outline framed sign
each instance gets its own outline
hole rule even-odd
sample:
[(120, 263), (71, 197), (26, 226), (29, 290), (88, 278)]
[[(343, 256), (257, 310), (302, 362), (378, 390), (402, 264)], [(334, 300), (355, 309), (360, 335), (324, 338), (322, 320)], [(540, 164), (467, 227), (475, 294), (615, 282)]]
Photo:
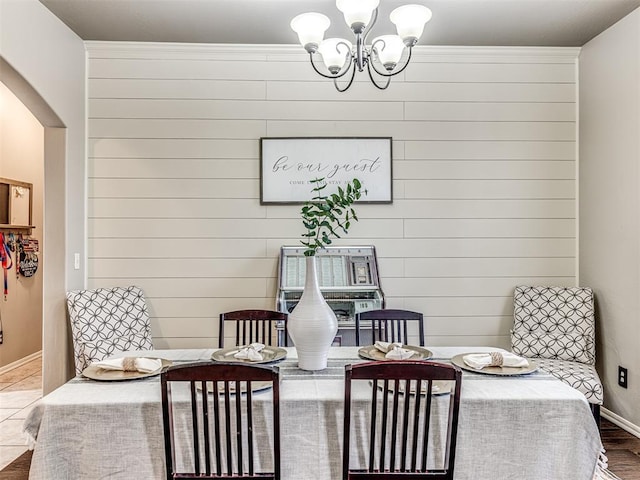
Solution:
[(391, 137), (305, 137), (293, 138), (271, 137), (260, 139), (260, 167), (261, 171), (260, 200), (261, 204), (270, 204), (285, 203), (289, 204), (304, 203), (313, 197), (311, 181), (317, 178), (324, 178), (328, 185), (327, 194), (357, 177), (366, 193), (357, 203), (392, 203), (392, 147)]

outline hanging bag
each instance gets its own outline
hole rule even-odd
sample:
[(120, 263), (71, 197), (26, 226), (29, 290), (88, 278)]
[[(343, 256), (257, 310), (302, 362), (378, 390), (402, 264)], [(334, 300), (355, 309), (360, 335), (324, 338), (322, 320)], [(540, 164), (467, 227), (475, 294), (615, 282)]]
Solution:
[(25, 277), (32, 277), (36, 273), (38, 266), (38, 257), (34, 253), (30, 253), (21, 251), (19, 255), (19, 265), (18, 269), (20, 274)]
[(25, 277), (32, 277), (36, 272), (38, 268), (38, 258), (37, 253), (39, 250), (38, 240), (30, 238), (21, 238), (18, 242), (18, 272)]

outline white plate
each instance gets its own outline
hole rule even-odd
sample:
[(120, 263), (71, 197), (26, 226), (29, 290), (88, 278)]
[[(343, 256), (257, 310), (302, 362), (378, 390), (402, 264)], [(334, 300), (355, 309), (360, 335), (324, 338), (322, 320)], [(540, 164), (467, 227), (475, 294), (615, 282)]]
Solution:
[[(385, 358), (385, 353), (376, 348), (374, 345), (371, 345), (360, 348), (357, 353), (363, 358), (373, 360), (395, 361), (392, 359)], [(424, 348), (410, 345), (403, 345), (402, 349), (410, 350), (416, 352), (411, 357), (405, 360), (422, 360), (431, 358), (433, 356), (432, 352)]]
[(279, 347), (265, 346), (260, 352), (263, 358), (262, 360), (255, 361), (247, 359), (239, 359), (233, 356), (244, 347), (238, 346), (236, 347), (224, 348), (216, 351), (212, 354), (211, 358), (216, 361), (225, 362), (233, 362), (255, 364), (269, 363), (279, 361), (286, 358), (287, 351), (284, 349)]
[(130, 371), (110, 370), (101, 368), (93, 364), (89, 365), (82, 373), (83, 376), (92, 379), (102, 381), (117, 381), (138, 379), (157, 375), (161, 373), (162, 369), (172, 365), (171, 361), (164, 359), (160, 359), (162, 363), (161, 367), (155, 371), (146, 373), (134, 371)]
[[(470, 366), (464, 362), (463, 357), (469, 353), (463, 353), (455, 356), (451, 358), (451, 362), (455, 365), (465, 370), (483, 374), (505, 376), (526, 375), (535, 372), (538, 368), (537, 364), (529, 359), (528, 358), (529, 365), (525, 367), (509, 367), (497, 366), (485, 367), (481, 369), (477, 369)], [(474, 352), (472, 353), (476, 354), (479, 352)]]

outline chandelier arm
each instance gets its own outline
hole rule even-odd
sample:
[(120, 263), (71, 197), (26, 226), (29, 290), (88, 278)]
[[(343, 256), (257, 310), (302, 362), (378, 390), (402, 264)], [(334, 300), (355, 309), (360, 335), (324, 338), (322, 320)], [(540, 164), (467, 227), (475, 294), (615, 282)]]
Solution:
[[(321, 72), (316, 66), (314, 61), (313, 60), (313, 52), (309, 53), (310, 58), (310, 62), (315, 72), (322, 76), (322, 77), (330, 79), (335, 79), (340, 78), (346, 74), (349, 70), (349, 67), (345, 68), (344, 69), (340, 74), (340, 72), (336, 75), (328, 75), (324, 73)], [(350, 64), (352, 63), (351, 59), (349, 62), (345, 62)]]
[(408, 56), (404, 64), (400, 70), (395, 71), (391, 73), (381, 72), (376, 68), (372, 58), (373, 54), (369, 54), (369, 60), (368, 65), (370, 64), (374, 71), (379, 75), (385, 77), (391, 77), (397, 75), (405, 70), (409, 64), (411, 57), (412, 51), (412, 47), (408, 47), (408, 52), (409, 50)]
[(376, 68), (371, 66), (372, 61), (371, 60), (367, 62), (367, 71), (371, 81), (375, 87), (381, 90), (385, 90), (389, 85), (390, 84), (391, 76), (389, 75), (383, 76), (387, 79), (385, 84), (378, 84), (374, 77), (373, 76), (371, 70), (373, 67), (373, 70), (377, 72)]
[(367, 28), (363, 38), (363, 44), (366, 45), (366, 42), (369, 35), (377, 20), (378, 16), (378, 8), (374, 9), (371, 23), (367, 26)]
[(355, 60), (353, 63), (352, 61), (352, 66), (351, 71), (352, 69), (352, 74), (350, 79), (347, 85), (342, 89), (339, 87), (337, 82), (337, 78), (334, 78), (334, 85), (337, 91), (341, 93), (347, 91), (345, 90), (349, 89), (353, 82), (355, 77), (356, 69)]

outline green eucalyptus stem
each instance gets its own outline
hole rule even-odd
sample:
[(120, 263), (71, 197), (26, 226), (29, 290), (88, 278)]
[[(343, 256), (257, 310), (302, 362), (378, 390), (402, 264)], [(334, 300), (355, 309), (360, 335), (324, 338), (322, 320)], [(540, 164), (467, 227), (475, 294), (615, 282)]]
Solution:
[(312, 180), (314, 195), (312, 199), (304, 204), (301, 210), (302, 220), (307, 232), (301, 236), (305, 237), (301, 242), (306, 248), (304, 256), (314, 256), (318, 250), (332, 244), (332, 238), (341, 238), (340, 234), (347, 234), (352, 221), (358, 221), (356, 213), (352, 206), (355, 201), (361, 198), (363, 192), (361, 182), (356, 178), (346, 184), (345, 188), (339, 187), (336, 193), (325, 195), (323, 191), (328, 185), (323, 177)]

